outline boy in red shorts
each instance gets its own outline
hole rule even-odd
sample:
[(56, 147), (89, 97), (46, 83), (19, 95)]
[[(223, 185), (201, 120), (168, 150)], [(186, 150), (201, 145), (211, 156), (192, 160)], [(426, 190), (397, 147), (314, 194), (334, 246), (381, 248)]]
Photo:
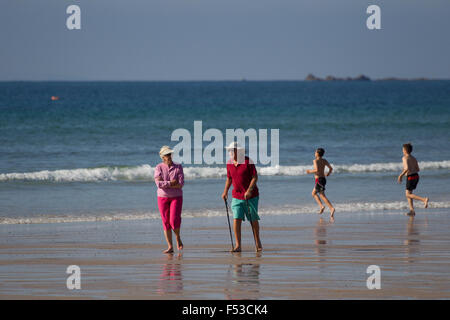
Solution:
[(426, 209), (428, 206), (429, 198), (424, 198), (413, 194), (413, 190), (415, 190), (419, 181), (419, 177), (418, 172), (420, 171), (418, 163), (415, 157), (414, 158), (411, 154), (413, 148), (411, 144), (409, 143), (403, 145), (403, 153), (404, 155), (402, 159), (404, 169), (401, 173), (398, 178), (398, 183), (402, 183), (402, 178), (405, 174), (407, 175), (406, 188), (405, 194), (409, 204), (410, 210), (407, 215), (411, 216), (415, 215), (413, 204), (413, 199), (419, 200), (423, 202)]
[(327, 160), (323, 158), (325, 150), (322, 148), (318, 148), (315, 153), (315, 159), (313, 160), (314, 170), (307, 170), (306, 173), (315, 175), (315, 185), (313, 190), (312, 195), (320, 207), (319, 214), (322, 214), (325, 208), (321, 202), (320, 198), (327, 204), (330, 209), (331, 216), (332, 220), (334, 217), (335, 209), (331, 203), (325, 195), (325, 186), (326, 182), (325, 173), (325, 167), (328, 167), (329, 170), (326, 176), (328, 176), (332, 173), (333, 169)]

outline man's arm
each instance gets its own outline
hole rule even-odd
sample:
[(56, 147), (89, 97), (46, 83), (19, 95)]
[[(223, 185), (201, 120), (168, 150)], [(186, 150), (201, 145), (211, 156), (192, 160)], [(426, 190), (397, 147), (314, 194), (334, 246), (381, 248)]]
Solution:
[(224, 191), (222, 195), (222, 199), (226, 201), (228, 197), (228, 192), (232, 182), (232, 179), (229, 177), (227, 177), (227, 179), (225, 183), (225, 186)]
[(258, 177), (256, 173), (255, 174), (254, 176), (253, 176), (248, 188), (244, 196), (245, 199), (249, 199), (250, 198), (254, 188), (258, 179)]

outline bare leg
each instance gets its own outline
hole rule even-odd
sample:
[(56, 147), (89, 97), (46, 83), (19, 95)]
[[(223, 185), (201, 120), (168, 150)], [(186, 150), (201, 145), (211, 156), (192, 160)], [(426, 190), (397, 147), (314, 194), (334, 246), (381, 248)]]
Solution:
[(422, 201), (427, 209), (428, 205), (429, 198), (419, 197), (421, 196), (415, 195), (411, 192), (413, 191), (406, 190), (406, 197), (409, 199), (413, 199)]
[(255, 243), (256, 245), (256, 252), (258, 252), (262, 251), (262, 246), (259, 234), (259, 224), (258, 220), (253, 220), (255, 221), (250, 221), (253, 231)]
[(171, 229), (167, 229), (169, 230), (164, 230), (164, 234), (169, 248), (162, 252), (164, 253), (173, 253), (172, 235), (172, 233)]
[(174, 229), (174, 232), (176, 236), (177, 246), (178, 250), (182, 250), (183, 248), (183, 244), (180, 237), (180, 228), (176, 228), (178, 229)]
[(235, 237), (236, 241), (236, 245), (232, 252), (241, 252), (241, 228), (242, 220), (240, 219), (234, 219), (233, 227), (234, 229)]
[(324, 191), (323, 193), (322, 191), (320, 194), (321, 199), (325, 202), (330, 209), (331, 215), (331, 217), (334, 217), (335, 209), (325, 195)]
[(407, 190), (405, 191), (405, 195), (407, 199), (410, 209), (410, 210), (407, 214), (407, 215), (411, 215), (415, 214), (413, 203), (413, 198), (408, 197), (409, 194), (411, 194), (411, 191)]
[(319, 212), (317, 213), (322, 214), (325, 208), (320, 200), (319, 195), (318, 197), (317, 193), (315, 189), (313, 189), (312, 194), (313, 198), (315, 199), (318, 204), (320, 208)]

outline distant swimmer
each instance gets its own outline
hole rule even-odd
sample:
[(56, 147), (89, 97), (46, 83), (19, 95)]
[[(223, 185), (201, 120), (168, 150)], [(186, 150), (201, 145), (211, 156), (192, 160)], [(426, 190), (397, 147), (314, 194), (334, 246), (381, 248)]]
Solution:
[(51, 96), (51, 100), (54, 101), (59, 100), (59, 97), (57, 96)]
[(413, 149), (412, 144), (408, 143), (403, 145), (403, 153), (404, 155), (402, 159), (403, 163), (403, 170), (398, 177), (398, 183), (402, 183), (402, 178), (405, 174), (407, 175), (406, 188), (405, 194), (409, 204), (410, 210), (406, 215), (414, 216), (415, 214), (413, 203), (413, 199), (419, 200), (423, 202), (425, 208), (428, 208), (429, 198), (424, 198), (413, 194), (413, 190), (415, 190), (419, 181), (419, 177), (418, 173), (420, 170), (418, 163), (415, 157), (411, 155), (412, 149)]
[[(325, 208), (320, 199), (321, 198), (327, 205), (330, 208), (331, 218), (334, 218), (335, 209), (325, 195), (325, 190), (326, 180), (325, 176), (329, 176), (332, 173), (333, 169), (329, 163), (326, 159), (322, 158), (324, 154), (325, 150), (322, 148), (318, 148), (315, 152), (315, 159), (313, 160), (314, 170), (307, 170), (306, 173), (315, 175), (315, 185), (312, 192), (312, 195), (320, 207), (319, 214), (322, 214)], [(325, 167), (329, 167), (329, 172), (325, 175)]]

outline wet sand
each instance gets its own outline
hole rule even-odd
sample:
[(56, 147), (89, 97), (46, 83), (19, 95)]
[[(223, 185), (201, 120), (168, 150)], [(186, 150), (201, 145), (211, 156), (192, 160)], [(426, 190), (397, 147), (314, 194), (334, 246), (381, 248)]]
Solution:
[[(226, 217), (182, 219), (182, 236), (185, 247), (182, 254), (161, 254), (165, 247), (160, 220), (20, 225), (0, 225), (0, 299), (450, 299), (450, 217), (447, 211), (432, 209), (419, 212), (414, 219), (392, 212), (336, 214), (336, 221), (330, 222), (326, 212), (321, 219), (318, 215), (306, 214), (261, 217), (261, 236), (264, 249), (262, 253), (254, 252), (252, 234), (248, 222), (243, 227), (243, 253), (229, 254), (230, 242)], [(66, 267), (77, 264), (81, 269), (81, 290), (68, 290), (66, 286)], [(366, 281), (369, 276), (366, 272), (368, 265), (378, 265), (381, 270), (381, 290), (367, 290)]]

